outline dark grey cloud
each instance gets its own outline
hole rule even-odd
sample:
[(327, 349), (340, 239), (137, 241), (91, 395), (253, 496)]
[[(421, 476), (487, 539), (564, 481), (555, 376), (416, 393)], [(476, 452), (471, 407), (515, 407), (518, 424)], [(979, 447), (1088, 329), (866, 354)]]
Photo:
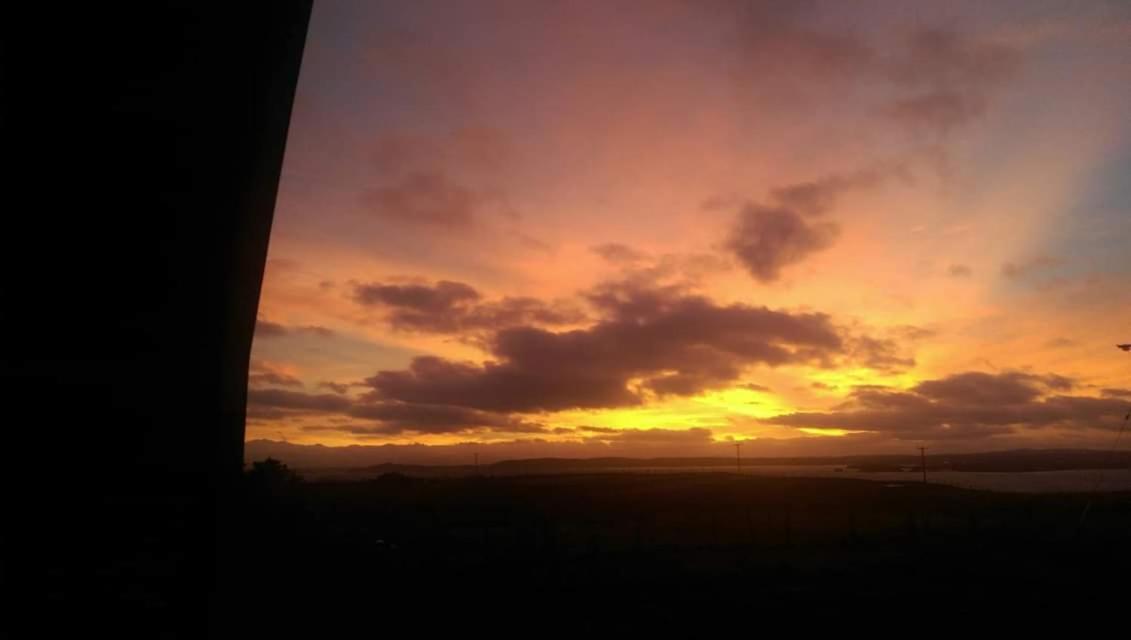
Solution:
[(313, 335), (327, 338), (337, 336), (336, 332), (328, 328), (316, 325), (303, 325), (305, 326), (292, 327), (293, 331), (302, 334)]
[(546, 430), (539, 424), (505, 415), (456, 406), (394, 402), (357, 403), (348, 411), (352, 417), (378, 422), (380, 426), (370, 427), (358, 432), (354, 426), (351, 433), (394, 434), (405, 432), (426, 433), (449, 433), (484, 429), (512, 433), (540, 433)]
[[(981, 37), (978, 33), (934, 26), (905, 28), (896, 27), (896, 38), (867, 37), (850, 29), (833, 27), (806, 3), (778, 3), (797, 6), (757, 8), (748, 3), (721, 1), (710, 6), (725, 7), (729, 20), (738, 27), (741, 53), (733, 71), (739, 94), (754, 101), (752, 108), (764, 110), (803, 109), (818, 111), (819, 106), (830, 101), (870, 103), (886, 120), (932, 146), (981, 118), (1022, 67), (1022, 56), (1017, 48)], [(946, 155), (941, 148), (933, 147), (933, 153)]]
[(894, 101), (888, 111), (892, 118), (911, 129), (928, 131), (946, 134), (981, 115), (985, 109), (985, 99), (977, 94), (972, 95), (955, 91), (935, 91)]
[(455, 230), (466, 230), (475, 224), (477, 215), (489, 198), (484, 194), (452, 181), (443, 172), (416, 172), (406, 175), (394, 184), (370, 189), (362, 194), (362, 204), (375, 215), (384, 220), (407, 225)]
[(304, 384), (297, 378), (284, 373), (272, 371), (249, 372), (248, 381), (248, 385), (257, 387), (274, 385), (279, 386), (300, 387)]
[(1018, 72), (1021, 60), (1019, 52), (1005, 45), (980, 40), (952, 30), (929, 28), (916, 30), (907, 37), (902, 48), (887, 65), (887, 74), (900, 96), (894, 99), (889, 108), (890, 115), (898, 121), (914, 129), (944, 135), (980, 116), (986, 109), (992, 93), (1003, 85)]
[(621, 243), (605, 243), (591, 247), (591, 249), (594, 253), (608, 261), (615, 264), (630, 264), (641, 261), (647, 257), (645, 254)]
[(1074, 381), (1062, 376), (1011, 372), (997, 374), (966, 372), (923, 382), (907, 390), (895, 390), (876, 386), (855, 388), (847, 402), (830, 412), (804, 412), (781, 415), (768, 419), (768, 423), (801, 427), (833, 428), (877, 432), (903, 439), (978, 439), (1015, 433), (1019, 429), (1033, 429), (1050, 427), (1116, 429), (1126, 410), (1126, 402), (1112, 398), (1065, 395), (1075, 387)]
[[(501, 460), (520, 460), (550, 456), (563, 458), (693, 456), (733, 456), (733, 447), (725, 441), (716, 442), (709, 430), (700, 428), (687, 431), (676, 429), (613, 430), (591, 437), (562, 427), (547, 432), (557, 437), (551, 440), (539, 434), (487, 442), (467, 441), (449, 445), (385, 444), (332, 447), (290, 444), (265, 440), (249, 441), (246, 448), (249, 459), (262, 459), (269, 456), (285, 460), (291, 466), (334, 467), (367, 466), (384, 462), (471, 465), (476, 455), (483, 464)], [(318, 425), (303, 428), (309, 431), (342, 431), (335, 426)], [(360, 437), (384, 435), (363, 432)], [(761, 439), (756, 444), (769, 445), (769, 440)], [(359, 424), (359, 430), (368, 428)]]
[(834, 174), (813, 180), (791, 184), (775, 188), (770, 191), (770, 197), (778, 206), (790, 209), (804, 215), (817, 216), (832, 210), (841, 195), (853, 190), (864, 189), (876, 186), (892, 175), (905, 173), (902, 165), (895, 164), (890, 166), (868, 168), (845, 174)]
[(511, 145), (501, 131), (490, 127), (471, 125), (433, 133), (386, 132), (378, 138), (371, 151), (371, 160), (378, 173), (379, 183), (361, 193), (361, 203), (373, 216), (399, 225), (431, 231), (465, 232), (480, 227), (485, 214), (502, 215), (511, 218), (518, 216), (505, 192), (497, 184), (512, 155)]
[(878, 371), (891, 372), (908, 369), (915, 365), (914, 358), (904, 353), (899, 343), (894, 340), (886, 338), (879, 338), (863, 335), (854, 337), (850, 341), (850, 354), (854, 361), (867, 367)]
[(480, 293), (468, 284), (449, 281), (440, 281), (432, 285), (395, 285), (376, 283), (355, 285), (353, 299), (363, 306), (382, 308), (386, 313), (386, 320), (395, 328), (403, 330), (436, 333), (482, 332), (520, 325), (557, 326), (578, 323), (585, 319), (584, 313), (574, 306), (561, 301), (547, 302), (532, 297), (512, 296), (485, 302)]
[(294, 417), (300, 415), (292, 411), (266, 406), (249, 404), (246, 409), (245, 415), (246, 419), (249, 423), (286, 420)]
[(833, 99), (848, 100), (871, 93), (855, 94), (858, 89), (872, 89), (886, 93), (883, 110), (900, 124), (931, 135), (946, 134), (983, 114), (995, 93), (1017, 74), (1022, 62), (1019, 50), (959, 30), (929, 26), (906, 29), (894, 40), (872, 39), (850, 29), (835, 29), (806, 3), (739, 2), (717, 0), (703, 4), (737, 27), (741, 52), (733, 70), (741, 92), (758, 101), (763, 108), (804, 105)]
[(276, 369), (260, 361), (254, 360), (249, 365), (248, 384), (252, 387), (277, 386), (296, 387), (302, 387), (303, 384), (301, 380), (291, 375)]
[(449, 312), (454, 308), (466, 303), (479, 300), (480, 294), (472, 287), (464, 283), (449, 281), (440, 281), (433, 285), (390, 285), (377, 283), (357, 285), (354, 290), (354, 300), (362, 304), (369, 305), (382, 304), (396, 308), (431, 314)]
[(839, 226), (832, 222), (811, 222), (792, 208), (770, 207), (751, 203), (743, 208), (724, 241), (725, 248), (732, 253), (755, 279), (764, 283), (776, 281), (785, 267), (799, 263), (812, 254), (830, 248), (839, 235)]
[(294, 326), (290, 326), (279, 323), (268, 321), (262, 318), (258, 318), (255, 329), (255, 337), (260, 338), (275, 338), (292, 335), (300, 334), (313, 335), (323, 337), (332, 337), (336, 335), (334, 331), (328, 328), (316, 325)]
[(270, 408), (297, 413), (338, 413), (347, 411), (353, 403), (347, 398), (334, 394), (311, 394), (302, 392), (278, 389), (248, 389), (248, 407)]
[(560, 301), (546, 302), (536, 298), (521, 296), (507, 296), (499, 300), (482, 303), (471, 308), (463, 319), (464, 327), (491, 329), (527, 324), (542, 326), (558, 326), (578, 323), (586, 319), (585, 314), (579, 309), (568, 303)]
[(889, 67), (890, 76), (896, 84), (913, 87), (985, 87), (997, 85), (1013, 77), (1019, 69), (1019, 52), (1006, 45), (977, 39), (949, 28), (919, 28), (908, 34), (903, 43), (903, 50)]
[(943, 379), (923, 381), (913, 388), (920, 395), (934, 400), (988, 405), (1025, 403), (1035, 399), (1047, 390), (1066, 391), (1071, 390), (1074, 385), (1073, 381), (1065, 377), (1054, 375), (1041, 376), (1019, 372), (993, 374), (978, 372), (970, 372), (951, 375)]
[[(891, 55), (878, 56), (862, 42), (851, 36), (822, 33), (798, 27), (796, 13), (769, 11), (775, 18), (754, 28), (759, 35), (757, 49), (780, 56), (785, 68), (797, 64), (805, 82), (821, 85), (820, 74), (810, 67), (832, 55), (844, 68), (839, 72), (871, 79), (890, 91), (883, 110), (908, 129), (937, 137), (945, 135), (983, 114), (992, 94), (1015, 73), (1020, 60), (1015, 50), (946, 30), (922, 29), (912, 32)], [(833, 209), (838, 198), (848, 190), (872, 187), (894, 176), (910, 179), (909, 169), (900, 162), (771, 189), (767, 204), (754, 201), (745, 203), (722, 244), (758, 281), (766, 283), (779, 279), (784, 268), (801, 262), (812, 254), (830, 248), (840, 233), (836, 221), (812, 221)], [(735, 198), (718, 196), (705, 201), (704, 208), (719, 209), (733, 202)], [(951, 276), (969, 275), (967, 267), (951, 267)], [(759, 78), (764, 78), (768, 69), (758, 68)]]
[(511, 229), (506, 232), (507, 236), (512, 238), (517, 242), (518, 246), (526, 250), (541, 253), (548, 255), (553, 255), (556, 250), (555, 245), (550, 242), (545, 241), (528, 233), (515, 229)]
[[(808, 255), (830, 248), (838, 237), (840, 229), (838, 223), (820, 219), (834, 208), (841, 197), (851, 191), (873, 188), (895, 176), (907, 178), (907, 169), (900, 163), (883, 163), (846, 173), (831, 174), (813, 180), (789, 184), (771, 189), (768, 195), (769, 205), (748, 201), (740, 210), (723, 243), (725, 250), (736, 258), (756, 280), (766, 283), (776, 281), (785, 267), (802, 262)], [(717, 204), (709, 200), (704, 206)]]
[(679, 289), (692, 289), (700, 286), (707, 277), (732, 270), (734, 266), (732, 261), (727, 256), (716, 253), (694, 252), (696, 253), (665, 253), (657, 255), (647, 255), (641, 254), (639, 259), (614, 263), (619, 272), (614, 281), (614, 285), (623, 289), (623, 285), (630, 285), (640, 290), (659, 290), (664, 288)]
[(399, 87), (411, 98), (415, 105), (426, 106), (441, 104), (454, 104), (465, 110), (473, 109), (473, 68), (467, 56), (460, 56), (449, 43), (430, 38), (428, 33), (383, 24), (369, 39), (364, 59), (373, 69), (377, 81)]
[[(703, 297), (681, 293), (678, 288), (654, 288), (610, 284), (595, 290), (589, 298), (604, 318), (589, 328), (557, 333), (529, 326), (504, 328), (488, 338), (487, 345), (493, 359), (481, 365), (419, 356), (406, 371), (381, 371), (367, 380), (378, 398), (415, 403), (433, 402), (502, 412), (549, 411), (565, 409), (630, 406), (641, 404), (643, 389), (659, 394), (685, 395), (728, 385), (740, 377), (747, 366), (758, 364), (773, 366), (798, 363), (830, 364), (833, 358), (844, 354), (845, 343), (827, 315), (814, 313), (792, 313), (744, 305), (721, 306)], [(630, 388), (629, 380), (640, 380), (640, 388)]]
[(317, 427), (318, 430), (332, 430), (358, 434), (379, 435), (393, 435), (408, 432), (425, 434), (465, 432), (486, 430), (510, 433), (540, 433), (546, 431), (542, 425), (518, 417), (457, 406), (377, 400), (370, 398), (355, 400), (339, 394), (316, 394), (278, 389), (251, 389), (248, 395), (249, 415), (253, 417), (275, 419), (306, 416), (343, 416), (364, 422), (350, 422), (338, 425)]
[(714, 0), (695, 4), (712, 10), (737, 30), (739, 56), (734, 62), (733, 72), (735, 79), (748, 94), (773, 106), (779, 106), (783, 101), (791, 104), (815, 99), (830, 88), (841, 89), (875, 73), (878, 53), (873, 46), (855, 33), (822, 28), (816, 24), (804, 3), (746, 2), (731, 0)]
[[(575, 364), (567, 370), (559, 370), (549, 361), (533, 363), (488, 362), (483, 365), (455, 362), (432, 356), (414, 358), (408, 370), (380, 371), (367, 381), (380, 397), (411, 402), (425, 402), (432, 400), (448, 404), (503, 412), (522, 411), (550, 411), (576, 407), (602, 407), (635, 405), (640, 403), (639, 396), (625, 388), (626, 380), (615, 373), (594, 369), (586, 370)], [(551, 341), (556, 334), (526, 328), (508, 331), (541, 332)]]
[(710, 429), (698, 427), (683, 429), (667, 429), (663, 428), (643, 429), (630, 429), (612, 430), (599, 436), (595, 436), (591, 439), (628, 445), (639, 445), (704, 444), (713, 443), (713, 433)]
[(1001, 271), (1002, 276), (1012, 280), (1021, 279), (1026, 277), (1053, 269), (1061, 264), (1061, 260), (1052, 256), (1040, 255), (1028, 259), (1016, 262), (1006, 262), (1002, 264)]
[(512, 156), (511, 146), (505, 135), (497, 129), (483, 126), (466, 126), (438, 134), (429, 135), (403, 132), (391, 132), (381, 135), (374, 146), (371, 158), (375, 167), (384, 174), (426, 171), (430, 168), (496, 170), (502, 167)]
[(282, 336), (288, 333), (287, 329), (284, 325), (259, 318), (256, 323), (255, 330), (255, 336), (261, 338), (269, 338)]
[(951, 264), (947, 269), (947, 275), (954, 278), (967, 278), (972, 276), (972, 270), (969, 266), (962, 264)]
[(934, 329), (912, 325), (900, 325), (891, 330), (894, 335), (901, 339), (913, 342), (932, 338), (938, 336), (938, 331)]
[(708, 197), (701, 202), (700, 208), (706, 211), (713, 211), (738, 208), (745, 200), (737, 195), (731, 194), (724, 195), (720, 194), (716, 194)]
[(351, 386), (350, 384), (327, 381), (323, 381), (318, 384), (318, 388), (326, 388), (338, 394), (346, 394)]

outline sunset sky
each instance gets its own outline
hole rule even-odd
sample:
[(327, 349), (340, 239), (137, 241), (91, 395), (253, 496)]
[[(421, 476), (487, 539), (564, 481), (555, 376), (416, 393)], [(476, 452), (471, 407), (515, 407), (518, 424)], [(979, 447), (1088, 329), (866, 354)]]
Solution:
[(1131, 335), (1131, 3), (1111, 2), (754, 2), (735, 0), (346, 2), (315, 2), (289, 136), (252, 354), (246, 438), (328, 445), (397, 445), (423, 460), (473, 449), (487, 457), (733, 455), (732, 440), (746, 441), (745, 455), (778, 455), (979, 450), (1108, 446), (1131, 402), (1131, 355), (1113, 348)]

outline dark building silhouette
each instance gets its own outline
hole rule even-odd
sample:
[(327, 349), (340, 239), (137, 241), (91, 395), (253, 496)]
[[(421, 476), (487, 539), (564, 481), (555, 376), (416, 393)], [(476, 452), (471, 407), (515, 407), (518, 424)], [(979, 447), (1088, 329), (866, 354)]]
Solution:
[[(2, 146), (6, 162), (0, 296), (0, 385), (9, 399), (5, 412), (9, 472), (23, 478), (16, 497), (22, 510), (5, 545), (29, 545), (7, 576), (30, 601), (47, 606), (35, 620), (44, 625), (71, 624), (151, 637), (212, 636), (229, 608), (216, 567), (224, 566), (226, 498), (241, 469), (247, 368), (269, 233), (310, 8), (309, 0), (265, 3), (34, 3), (6, 8), (0, 38), (3, 81)], [(45, 628), (27, 637), (58, 637)]]

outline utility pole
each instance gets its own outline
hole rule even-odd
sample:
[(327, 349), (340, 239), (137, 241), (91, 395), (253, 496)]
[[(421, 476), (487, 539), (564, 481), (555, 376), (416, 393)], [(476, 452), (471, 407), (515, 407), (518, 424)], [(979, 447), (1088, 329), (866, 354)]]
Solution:
[(926, 463), (925, 452), (927, 448), (922, 446), (918, 447), (921, 453), (922, 482), (925, 484), (927, 483), (927, 470)]
[[(1108, 466), (1112, 456), (1118, 447), (1119, 443), (1128, 424), (1131, 420), (1131, 409), (1125, 416), (1122, 424), (1116, 435), (1114, 440), (1105, 457), (1105, 461), (1097, 476), (1092, 488), (1092, 494), (1086, 504), (1079, 520), (1078, 527), (1083, 524), (1089, 512), (1095, 497), (1098, 493), (1106, 475), (1106, 467)], [(1120, 350), (1126, 352), (1131, 352), (1131, 343), (1125, 343), (1114, 345)]]
[(479, 456), (478, 452), (475, 452), (474, 455), (475, 467), (476, 475), (479, 475)]
[(736, 448), (736, 468), (738, 473), (741, 474), (741, 462), (740, 449), (743, 443), (741, 442), (735, 442), (734, 445)]

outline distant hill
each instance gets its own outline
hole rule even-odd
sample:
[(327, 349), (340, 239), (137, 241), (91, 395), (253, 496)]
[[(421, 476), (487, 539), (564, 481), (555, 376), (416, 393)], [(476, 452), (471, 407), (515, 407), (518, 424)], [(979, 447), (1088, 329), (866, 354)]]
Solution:
[[(406, 458), (406, 445), (328, 447), (323, 445), (303, 445), (267, 440), (253, 440), (245, 444), (245, 459), (249, 461), (273, 457), (299, 469), (349, 471), (366, 474), (397, 473), (434, 476), (467, 475), (477, 471), (474, 464), (453, 464), (451, 460), (438, 459), (435, 463), (397, 462)], [(928, 470), (996, 472), (1020, 472), (1131, 467), (1131, 451), (1111, 453), (1093, 450), (1023, 450), (954, 454), (931, 454), (926, 457)], [(479, 468), (479, 472), (504, 475), (577, 472), (623, 469), (719, 467), (723, 469), (735, 468), (735, 457), (666, 457), (660, 458), (600, 457), (596, 458), (525, 458), (484, 463)], [(805, 465), (830, 465), (869, 471), (919, 469), (919, 455), (865, 455), (818, 457), (754, 457), (741, 459), (744, 466)]]

